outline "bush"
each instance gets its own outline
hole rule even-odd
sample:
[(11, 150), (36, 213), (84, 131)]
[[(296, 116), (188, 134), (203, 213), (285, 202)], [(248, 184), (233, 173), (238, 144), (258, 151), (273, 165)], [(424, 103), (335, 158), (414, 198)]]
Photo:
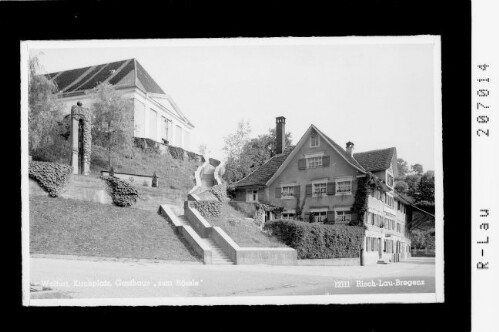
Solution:
[(276, 237), (287, 245), (297, 250), (298, 259), (318, 259), (341, 258), (351, 258), (360, 257), (360, 249), (362, 245), (364, 231), (363, 227), (340, 225), (327, 225), (319, 223), (308, 223), (299, 221), (287, 220), (276, 220), (265, 223), (264, 229)]
[(121, 207), (125, 207), (133, 205), (137, 201), (138, 193), (136, 189), (131, 185), (127, 182), (118, 178), (109, 176), (101, 176), (102, 179), (106, 181), (111, 190), (111, 194), (114, 204)]
[(183, 149), (179, 147), (169, 145), (168, 148), (168, 150), (170, 154), (174, 159), (183, 160), (184, 160), (184, 149)]
[(200, 213), (203, 217), (220, 217), (222, 212), (223, 203), (222, 202), (212, 201), (192, 201), (194, 202), (189, 202), (189, 205), (193, 208), (199, 211)]
[(220, 202), (224, 202), (228, 201), (227, 190), (227, 186), (224, 184), (220, 184), (218, 185), (212, 186), (209, 190), (209, 192), (213, 194)]
[(50, 197), (57, 197), (61, 190), (68, 182), (73, 170), (72, 166), (48, 162), (31, 161), (29, 165), (29, 177), (37, 181), (44, 190), (47, 191)]

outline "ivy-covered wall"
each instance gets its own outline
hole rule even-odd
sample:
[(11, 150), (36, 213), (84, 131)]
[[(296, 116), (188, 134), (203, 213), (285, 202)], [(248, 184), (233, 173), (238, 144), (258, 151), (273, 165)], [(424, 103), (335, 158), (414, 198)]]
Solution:
[(132, 185), (127, 182), (116, 177), (108, 176), (101, 176), (102, 179), (105, 180), (110, 189), (111, 194), (114, 204), (121, 207), (127, 207), (132, 205), (137, 202), (138, 196), (138, 192)]
[(190, 201), (188, 204), (192, 207), (199, 211), (202, 216), (205, 217), (217, 217), (221, 216), (222, 210), (222, 208), (224, 203), (217, 201)]

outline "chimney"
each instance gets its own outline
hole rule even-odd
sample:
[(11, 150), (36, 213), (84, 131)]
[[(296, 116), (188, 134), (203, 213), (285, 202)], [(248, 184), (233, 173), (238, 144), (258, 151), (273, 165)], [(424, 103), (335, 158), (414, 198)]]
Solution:
[(346, 143), (346, 151), (348, 155), (352, 157), (353, 155), (354, 143), (353, 143), (349, 141), (349, 142)]
[(280, 154), (283, 153), (285, 146), (285, 117), (281, 116), (280, 117), (276, 117), (276, 154)]

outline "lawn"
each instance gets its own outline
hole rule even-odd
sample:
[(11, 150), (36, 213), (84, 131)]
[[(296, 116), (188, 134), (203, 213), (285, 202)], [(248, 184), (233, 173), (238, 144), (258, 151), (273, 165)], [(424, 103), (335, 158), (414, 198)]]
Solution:
[(243, 214), (227, 204), (224, 204), (222, 208), (222, 212), (220, 217), (206, 217), (207, 221), (213, 226), (219, 226), (241, 247), (286, 247), (286, 245), (281, 242), (276, 238), (268, 235), (260, 230), (253, 220), (248, 218)]
[[(201, 163), (197, 161), (179, 160), (173, 158), (169, 153), (161, 154), (144, 151), (138, 148), (134, 148), (134, 158), (129, 158), (121, 153), (112, 153), (112, 159), (115, 172), (151, 175), (155, 172), (159, 178), (159, 182), (161, 190), (177, 190), (186, 196), (188, 191), (194, 187), (195, 183), (194, 172)], [(108, 158), (106, 149), (100, 146), (93, 145), (91, 159), (91, 172), (96, 175), (100, 176), (100, 170), (108, 170)]]
[(137, 209), (124, 208), (103, 204), (59, 198), (41, 197), (30, 197), (30, 252), (37, 254), (48, 254), (94, 256), (120, 258), (150, 259), (188, 261), (201, 261), (174, 232), (173, 228), (166, 220), (156, 213)]

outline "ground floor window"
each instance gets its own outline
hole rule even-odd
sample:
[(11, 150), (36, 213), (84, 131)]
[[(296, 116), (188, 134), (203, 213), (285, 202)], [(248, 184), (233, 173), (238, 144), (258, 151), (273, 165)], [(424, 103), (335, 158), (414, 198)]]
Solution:
[(281, 218), (287, 220), (291, 220), (295, 218), (295, 213), (288, 213), (284, 212), (281, 214)]
[(258, 200), (258, 190), (254, 189), (255, 190), (247, 190), (247, 194), (246, 199), (248, 202), (257, 202)]
[(351, 221), (351, 214), (350, 210), (337, 210), (335, 211), (336, 215), (335, 221), (338, 223), (346, 223)]
[(314, 222), (323, 222), (327, 220), (327, 211), (311, 211), (310, 213), (312, 217)]

